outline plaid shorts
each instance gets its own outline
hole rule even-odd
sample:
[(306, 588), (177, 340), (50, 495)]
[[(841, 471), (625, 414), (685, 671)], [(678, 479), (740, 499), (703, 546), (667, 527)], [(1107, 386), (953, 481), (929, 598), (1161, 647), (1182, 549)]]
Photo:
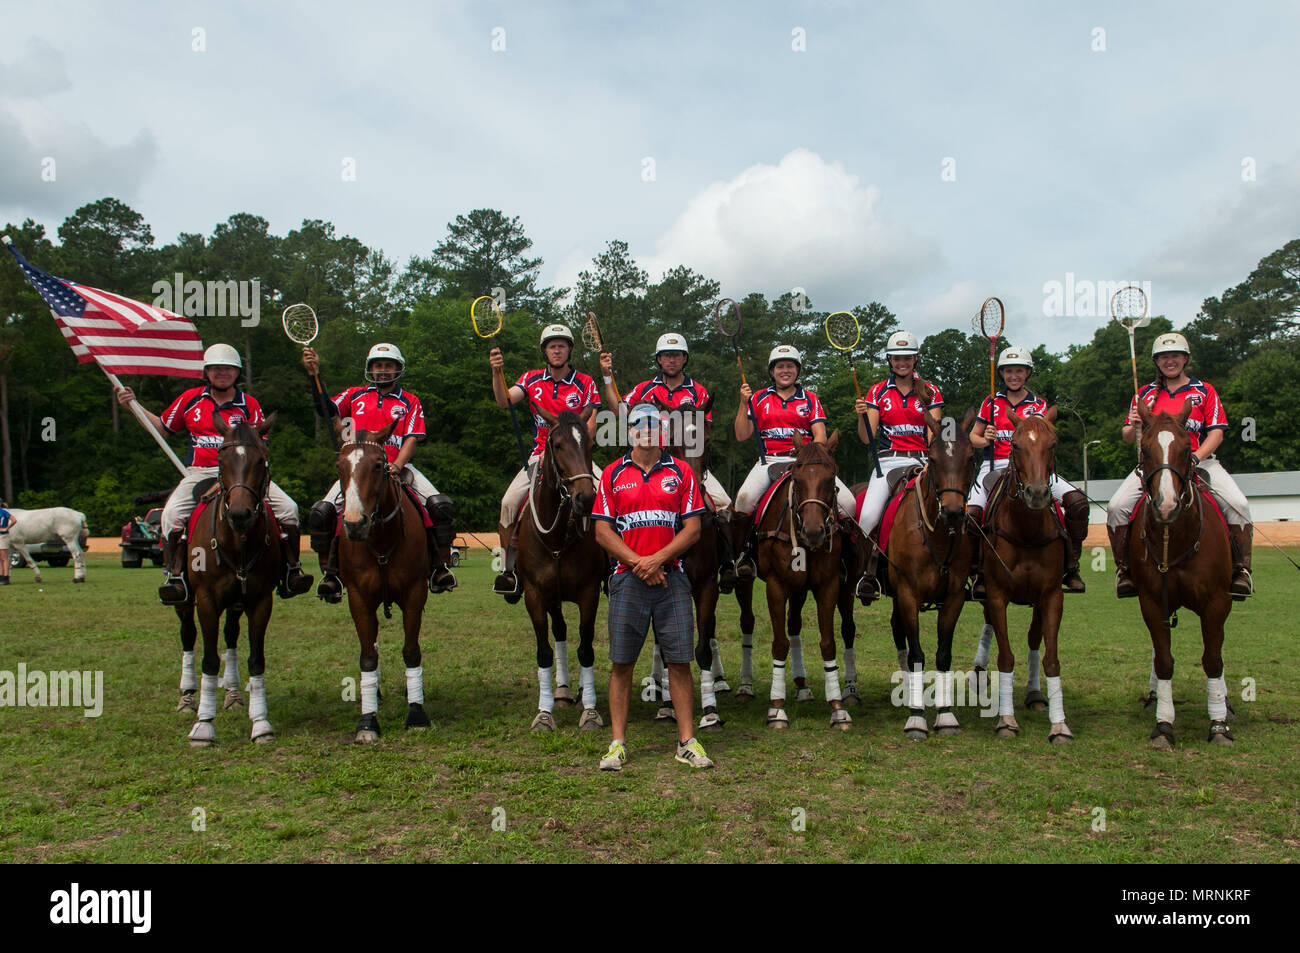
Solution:
[(666, 574), (666, 586), (650, 586), (630, 571), (618, 572), (609, 579), (609, 611), (610, 661), (616, 664), (630, 664), (637, 660), (652, 621), (665, 664), (689, 664), (694, 658), (693, 633), (693, 608), (690, 583), (684, 571), (676, 570)]

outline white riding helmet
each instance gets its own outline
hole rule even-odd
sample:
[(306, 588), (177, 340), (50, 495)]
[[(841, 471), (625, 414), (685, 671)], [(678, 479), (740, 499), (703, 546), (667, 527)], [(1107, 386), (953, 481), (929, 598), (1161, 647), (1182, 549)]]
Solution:
[(905, 331), (898, 331), (891, 335), (885, 350), (886, 356), (898, 355), (902, 356), (919, 354), (919, 340), (913, 333)]
[(205, 371), (210, 366), (232, 366), (242, 371), (242, 360), (238, 351), (229, 344), (220, 343), (212, 345), (205, 350), (203, 357), (203, 367)]
[(1190, 348), (1187, 340), (1181, 333), (1169, 332), (1158, 336), (1154, 342), (1151, 355), (1153, 359), (1162, 354), (1169, 353), (1185, 353), (1190, 359)]
[(549, 341), (556, 339), (562, 339), (568, 342), (572, 348), (574, 341), (572, 333), (565, 325), (553, 324), (545, 327), (541, 332), (540, 347), (544, 350)]
[(796, 348), (790, 345), (780, 345), (773, 348), (769, 355), (768, 366), (769, 374), (777, 362), (785, 360), (793, 361), (798, 367), (800, 372), (802, 371), (803, 357), (802, 353)]
[(372, 363), (376, 360), (385, 360), (396, 361), (399, 365), (399, 369), (392, 381), (400, 379), (404, 375), (405, 361), (400, 351), (395, 345), (388, 343), (380, 343), (373, 346), (368, 353), (365, 365), (365, 379), (371, 383), (378, 383), (371, 375), (370, 368)]
[(1012, 346), (1002, 351), (997, 361), (997, 369), (1000, 370), (1005, 367), (1018, 366), (1024, 367), (1032, 372), (1034, 368), (1032, 354), (1026, 349)]
[(667, 351), (678, 351), (686, 355), (689, 362), (689, 349), (686, 339), (680, 334), (671, 332), (661, 335), (658, 339), (653, 357), (657, 359), (661, 354)]

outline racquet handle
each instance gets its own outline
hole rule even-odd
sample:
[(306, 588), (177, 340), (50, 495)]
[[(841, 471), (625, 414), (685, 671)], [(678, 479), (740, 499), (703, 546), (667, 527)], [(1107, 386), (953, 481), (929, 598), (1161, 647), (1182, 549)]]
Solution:
[(738, 366), (742, 380), (742, 385), (748, 386), (746, 377), (743, 368), (743, 364), (739, 355), (737, 353), (736, 357)]
[(850, 363), (851, 372), (857, 398), (862, 400), (862, 395), (856, 373), (855, 367)]

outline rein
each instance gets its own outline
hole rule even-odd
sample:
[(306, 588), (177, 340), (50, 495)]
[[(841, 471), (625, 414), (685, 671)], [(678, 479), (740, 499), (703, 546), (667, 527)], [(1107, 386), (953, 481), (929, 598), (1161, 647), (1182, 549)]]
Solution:
[[(266, 474), (260, 490), (241, 482), (226, 487), (220, 478), (221, 472), (219, 463), (217, 490), (212, 506), (212, 522), (209, 545), (219, 566), (228, 564), (232, 567), (239, 582), (241, 602), (247, 597), (247, 584), (248, 574), (260, 560), (270, 545), (269, 521), (265, 512), (265, 499), (271, 481), (269, 461), (265, 461)], [(229, 520), (230, 494), (241, 487), (254, 495), (253, 519), (250, 530), (260, 523), (263, 527), (262, 544), (250, 553), (245, 545), (240, 545), (236, 554), (245, 557), (242, 562), (223, 549), (218, 540), (219, 530), (218, 515), (238, 540), (242, 537), (246, 541), (251, 538), (251, 533), (240, 533)], [(247, 444), (223, 444), (218, 449), (218, 461), (221, 451), (248, 446)]]
[[(1143, 559), (1156, 556), (1148, 531), (1153, 522), (1162, 528), (1161, 552), (1158, 559), (1154, 559), (1161, 581), (1162, 614), (1170, 629), (1177, 627), (1177, 613), (1169, 610), (1168, 571), (1199, 552), (1204, 526), (1203, 492), (1184, 472), (1169, 464), (1161, 464), (1143, 476), (1143, 501), (1146, 505), (1143, 516), (1140, 534), (1144, 547)], [(1157, 475), (1167, 468), (1183, 482), (1183, 489), (1178, 496), (1174, 515), (1168, 522), (1155, 521), (1155, 501), (1151, 494), (1151, 487)], [(1170, 560), (1169, 555), (1170, 532), (1183, 516), (1192, 500), (1196, 503), (1197, 525), (1194, 544)]]
[[(399, 474), (387, 463), (385, 492), (381, 492), (371, 512), (367, 514), (376, 531), (381, 531), (402, 513), (402, 491)], [(364, 541), (368, 551), (375, 559), (380, 570), (381, 586), (381, 596), (385, 617), (390, 619), (392, 602), (387, 571), (392, 554), (405, 537), (406, 522), (399, 523), (400, 531), (382, 553), (376, 549), (369, 533)], [(354, 447), (361, 448), (366, 446), (377, 447), (384, 453), (383, 445), (373, 441), (358, 441), (341, 447), (339, 452)], [(387, 515), (379, 516), (386, 497), (391, 496), (394, 504)], [(354, 477), (349, 471), (349, 482)]]
[[(595, 476), (588, 471), (565, 478), (559, 471), (551, 445), (552, 430), (548, 434), (543, 458), (534, 473), (528, 503), (531, 519), (541, 541), (550, 536), (560, 524), (567, 511), (568, 519), (565, 525), (564, 536), (558, 548), (544, 543), (554, 559), (558, 560), (574, 537), (572, 528), (580, 524), (582, 534), (586, 534), (591, 518), (575, 519), (576, 514), (572, 506), (572, 495), (571, 484), (582, 479), (590, 480), (595, 487)], [(544, 466), (552, 475), (559, 500), (554, 517), (549, 527), (542, 527), (536, 503), (541, 486), (550, 484), (541, 480)]]
[[(949, 522), (947, 530), (948, 542), (945, 554), (941, 560), (930, 538), (935, 534), (941, 503), (942, 493), (957, 493), (964, 503), (966, 491), (955, 488), (940, 488), (930, 476), (930, 468), (927, 462), (918, 478), (914, 489), (918, 515), (918, 529), (928, 552), (934, 562), (938, 563), (940, 571), (939, 591), (946, 594), (948, 587), (950, 565), (957, 549), (955, 538), (957, 534), (959, 524)], [(934, 500), (936, 511), (934, 521), (930, 520), (926, 507), (923, 502), (920, 484), (923, 479), (932, 491), (928, 496)]]
[[(997, 505), (1004, 500), (1009, 501), (1019, 499), (1029, 509), (1025, 496), (1028, 486), (1021, 480), (1015, 460), (1015, 449), (1013, 443), (1009, 456), (1009, 461), (1004, 473), (995, 485), (989, 505), (986, 521), (994, 527), (994, 534), (1007, 540), (1016, 546), (1023, 548), (1042, 548), (1059, 539), (1067, 539), (1065, 532), (1053, 515), (1052, 522), (1056, 531), (1045, 537), (1033, 540), (1022, 539), (997, 526), (995, 522), (995, 515), (1000, 511)], [(1056, 475), (1054, 450), (1049, 480)], [(1009, 484), (1014, 484), (1016, 488), (1013, 492), (1007, 488)]]

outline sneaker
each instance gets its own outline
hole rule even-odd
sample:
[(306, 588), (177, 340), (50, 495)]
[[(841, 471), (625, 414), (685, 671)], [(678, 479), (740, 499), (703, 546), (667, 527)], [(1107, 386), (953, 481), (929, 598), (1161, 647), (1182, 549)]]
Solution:
[(687, 764), (696, 769), (706, 769), (714, 767), (714, 763), (707, 755), (701, 743), (697, 739), (693, 738), (685, 744), (678, 744), (675, 760)]
[(599, 767), (601, 771), (620, 771), (627, 758), (625, 745), (618, 741), (612, 741), (605, 756), (600, 760)]

